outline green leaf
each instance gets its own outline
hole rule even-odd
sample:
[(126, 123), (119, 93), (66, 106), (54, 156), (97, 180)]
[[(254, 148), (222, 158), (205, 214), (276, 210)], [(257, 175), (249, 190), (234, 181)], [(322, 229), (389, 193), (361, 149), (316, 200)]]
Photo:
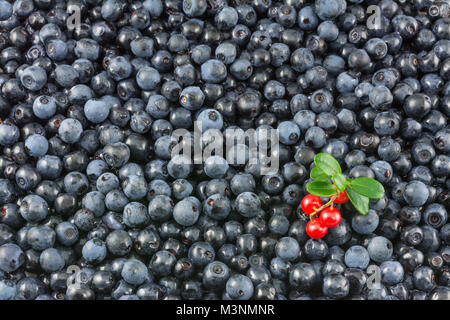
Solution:
[(315, 165), (321, 168), (325, 173), (331, 176), (335, 175), (336, 174), (341, 174), (342, 172), (341, 168), (337, 160), (329, 154), (325, 153), (318, 153), (314, 158)]
[(331, 176), (325, 173), (321, 168), (316, 166), (311, 170), (310, 177), (315, 180), (320, 181), (328, 181), (331, 177)]
[(323, 197), (329, 196), (334, 194), (337, 192), (336, 187), (332, 184), (328, 182), (318, 181), (312, 181), (314, 182), (310, 182), (307, 186), (307, 191), (312, 194)]
[(383, 185), (377, 181), (371, 178), (364, 177), (360, 177), (360, 178), (353, 179), (350, 183), (350, 187), (356, 192), (360, 194), (369, 198), (376, 199), (382, 198), (384, 195), (385, 191)]
[(369, 198), (359, 194), (349, 187), (345, 190), (351, 202), (355, 208), (360, 214), (364, 215), (368, 213), (369, 209)]
[(346, 187), (346, 178), (341, 174), (337, 174), (333, 176), (332, 179), (333, 182), (339, 191), (344, 191)]

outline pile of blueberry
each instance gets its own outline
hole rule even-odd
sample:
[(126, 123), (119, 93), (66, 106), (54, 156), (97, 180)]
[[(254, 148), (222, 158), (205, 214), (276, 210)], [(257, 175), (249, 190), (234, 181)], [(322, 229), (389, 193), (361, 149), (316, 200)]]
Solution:
[[(397, 300), (450, 299), (450, 157), (450, 0), (203, 0), (0, 0), (0, 299), (156, 299), (162, 300), (181, 299), (362, 299)], [(338, 160), (346, 177), (371, 177), (382, 183), (386, 191), (384, 198), (371, 201), (368, 214), (360, 215), (349, 202), (336, 205), (340, 223), (320, 239), (311, 239), (305, 231), (309, 216), (300, 209), (316, 153), (328, 153)], [(261, 175), (257, 165), (230, 163), (217, 155), (200, 164), (177, 163), (170, 153), (181, 142), (171, 135), (176, 129), (186, 129), (194, 135), (194, 121), (202, 120), (201, 132), (224, 132), (228, 128), (277, 129), (280, 142), (276, 154), (281, 164), (277, 173)], [(248, 151), (247, 141), (236, 146), (235, 153)], [(203, 148), (209, 146), (208, 134), (202, 135)]]

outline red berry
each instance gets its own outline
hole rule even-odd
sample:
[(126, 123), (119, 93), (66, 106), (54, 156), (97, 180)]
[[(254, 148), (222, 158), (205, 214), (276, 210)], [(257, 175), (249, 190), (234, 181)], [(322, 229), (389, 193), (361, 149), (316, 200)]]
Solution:
[(344, 192), (340, 192), (338, 197), (334, 200), (335, 203), (340, 204), (345, 203), (349, 201), (348, 195), (347, 195), (346, 191), (342, 191)]
[(321, 198), (315, 195), (309, 194), (302, 199), (301, 204), (301, 208), (304, 213), (309, 214), (313, 213), (314, 211), (322, 206), (322, 203)]
[(324, 237), (327, 232), (328, 228), (324, 226), (320, 223), (319, 219), (312, 219), (314, 220), (309, 221), (306, 226), (306, 231), (309, 237), (313, 238), (314, 239), (319, 239), (323, 237)]
[(333, 207), (330, 207), (323, 209), (320, 214), (319, 220), (321, 225), (328, 227), (326, 228), (331, 228), (335, 227), (340, 224), (341, 219), (341, 215), (340, 211)]

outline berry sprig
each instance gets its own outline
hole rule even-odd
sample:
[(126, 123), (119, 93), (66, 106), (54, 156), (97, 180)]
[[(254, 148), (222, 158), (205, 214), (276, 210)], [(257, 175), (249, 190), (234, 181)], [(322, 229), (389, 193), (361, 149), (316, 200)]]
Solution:
[[(368, 213), (369, 209), (369, 200), (382, 198), (385, 192), (382, 184), (372, 178), (362, 177), (353, 179), (347, 178), (342, 174), (342, 170), (337, 160), (327, 153), (318, 153), (314, 159), (315, 167), (311, 170), (310, 177), (314, 180), (307, 185), (307, 191), (310, 193), (302, 199), (300, 207), (303, 212), (309, 216), (310, 220), (306, 227), (306, 231), (309, 236), (314, 239), (322, 238), (327, 233), (328, 229), (338, 226), (341, 220), (341, 214), (339, 210), (334, 207), (334, 204), (341, 204), (350, 201), (358, 212), (364, 215)], [(323, 205), (321, 197), (330, 197), (329, 201)]]

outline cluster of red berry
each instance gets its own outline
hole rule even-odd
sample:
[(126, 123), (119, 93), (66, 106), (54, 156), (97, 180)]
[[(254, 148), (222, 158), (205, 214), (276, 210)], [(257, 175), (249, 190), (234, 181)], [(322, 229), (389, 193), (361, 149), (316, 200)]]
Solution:
[[(336, 195), (331, 196), (329, 202), (324, 205), (320, 197), (312, 194), (309, 194), (304, 197), (301, 202), (301, 209), (311, 217), (306, 227), (306, 231), (309, 236), (314, 239), (318, 239), (324, 237), (328, 230), (328, 228), (336, 227), (341, 221), (341, 212), (333, 206), (334, 203), (339, 204), (346, 203), (349, 199), (346, 192), (344, 191)], [(315, 216), (319, 214), (319, 218)]]

